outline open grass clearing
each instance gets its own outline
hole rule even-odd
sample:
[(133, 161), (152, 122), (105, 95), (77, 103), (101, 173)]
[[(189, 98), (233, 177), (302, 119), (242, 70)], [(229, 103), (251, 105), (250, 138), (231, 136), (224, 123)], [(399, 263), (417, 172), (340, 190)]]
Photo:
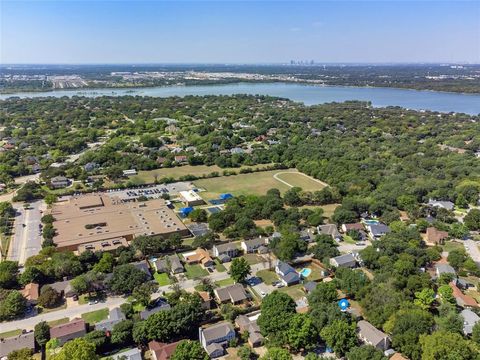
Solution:
[(195, 279), (203, 277), (208, 276), (208, 271), (203, 268), (198, 264), (191, 265), (187, 264), (185, 264), (186, 276), (190, 279)]
[(260, 256), (256, 254), (250, 254), (252, 253), (248, 254), (243, 255), (243, 256), (247, 261), (249, 265), (252, 265), (264, 262), (265, 260)]
[(198, 177), (211, 174), (211, 173), (216, 172), (221, 176), (223, 175), (223, 171), (234, 171), (239, 172), (243, 168), (248, 168), (255, 169), (267, 167), (270, 164), (261, 164), (253, 166), (244, 166), (237, 168), (221, 168), (215, 165), (210, 166), (204, 165), (198, 165), (194, 166), (190, 165), (179, 166), (146, 171), (139, 171), (138, 174), (129, 178), (130, 181), (140, 181), (143, 183), (152, 183), (165, 177), (171, 177), (177, 179), (183, 176), (192, 175)]
[(94, 324), (99, 322), (108, 318), (109, 310), (108, 308), (105, 308), (101, 309), (90, 312), (85, 313), (80, 316), (86, 321), (84, 322), (86, 322), (90, 324)]
[(155, 272), (153, 275), (155, 280), (159, 285), (160, 286), (164, 286), (169, 285), (172, 283), (168, 275), (169, 274)]
[(225, 272), (226, 270), (225, 266), (217, 259), (215, 259), (215, 267), (218, 272)]
[(326, 185), (326, 184), (307, 175), (302, 173), (295, 170), (289, 170), (287, 171), (280, 171), (274, 176), (279, 180), (286, 182), (292, 186), (301, 188), (306, 191), (315, 191), (323, 189)]
[(70, 321), (69, 318), (65, 317), (66, 318), (63, 318), (55, 320), (48, 322), (49, 326), (51, 327), (62, 324), (68, 323)]
[(221, 280), (215, 282), (215, 285), (219, 287), (222, 287), (234, 284), (234, 280), (233, 279), (229, 277), (229, 278)]
[(278, 281), (279, 279), (277, 275), (274, 271), (266, 270), (261, 270), (256, 273), (257, 278), (258, 277), (261, 278), (264, 283), (268, 285), (270, 285), (274, 282)]
[(295, 300), (299, 300), (300, 299), (306, 295), (304, 291), (303, 290), (303, 286), (302, 284), (299, 284), (295, 285), (278, 289), (279, 292), (282, 292), (287, 294)]
[(22, 331), (21, 329), (15, 329), (17, 330), (13, 330), (5, 332), (0, 333), (0, 338), (7, 338), (19, 335), (23, 332)]
[(460, 249), (464, 249), (464, 245), (460, 243), (453, 241), (446, 241), (444, 245), (442, 246), (443, 250), (447, 252), (451, 252), (453, 250)]

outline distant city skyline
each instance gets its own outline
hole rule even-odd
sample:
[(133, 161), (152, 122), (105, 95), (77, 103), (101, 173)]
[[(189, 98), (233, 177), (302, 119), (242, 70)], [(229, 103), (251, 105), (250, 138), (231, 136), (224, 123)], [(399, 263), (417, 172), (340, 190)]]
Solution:
[(321, 63), (360, 64), (417, 63), (480, 63), (480, 1), (343, 1), (291, 2), (287, 1), (245, 2), (228, 1), (222, 2), (182, 1), (17, 1), (1, 0), (0, 5), (0, 64), (271, 64), (288, 63), (292, 60)]

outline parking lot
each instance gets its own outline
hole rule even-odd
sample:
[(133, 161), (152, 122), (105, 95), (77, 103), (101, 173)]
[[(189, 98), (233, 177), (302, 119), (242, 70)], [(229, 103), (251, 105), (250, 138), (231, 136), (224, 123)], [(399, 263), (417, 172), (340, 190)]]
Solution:
[(194, 185), (189, 182), (175, 182), (177, 183), (166, 184), (162, 184), (150, 186), (140, 186), (135, 188), (123, 189), (112, 189), (105, 192), (108, 196), (118, 198), (122, 201), (132, 201), (141, 196), (144, 196), (151, 199), (160, 198), (164, 194), (168, 194), (173, 197), (177, 195), (180, 191), (184, 191), (193, 189)]

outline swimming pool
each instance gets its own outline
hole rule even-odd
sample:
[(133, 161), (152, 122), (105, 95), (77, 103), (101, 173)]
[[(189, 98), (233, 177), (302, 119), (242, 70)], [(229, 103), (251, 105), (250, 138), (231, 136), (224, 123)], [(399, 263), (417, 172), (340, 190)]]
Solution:
[(311, 269), (307, 268), (304, 268), (300, 271), (300, 275), (305, 278), (307, 278), (311, 273)]
[(364, 220), (364, 223), (368, 225), (374, 225), (379, 224), (379, 221), (377, 220)]

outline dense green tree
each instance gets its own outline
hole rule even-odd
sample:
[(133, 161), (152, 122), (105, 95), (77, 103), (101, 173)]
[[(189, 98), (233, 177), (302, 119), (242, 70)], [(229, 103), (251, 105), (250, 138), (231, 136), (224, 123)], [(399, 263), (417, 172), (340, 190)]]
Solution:
[(157, 290), (158, 286), (154, 281), (150, 282), (143, 283), (133, 289), (132, 295), (133, 297), (136, 301), (144, 306), (148, 306), (150, 303), (151, 299), (151, 295)]
[(292, 357), (288, 351), (284, 349), (275, 347), (270, 347), (272, 348), (269, 348), (266, 354), (259, 359), (262, 360), (290, 360), (293, 358)]
[(9, 353), (8, 355), (8, 359), (11, 360), (31, 360), (33, 359), (32, 354), (33, 356), (33, 352), (32, 349), (24, 348), (23, 349), (15, 350)]
[(468, 213), (464, 218), (464, 223), (467, 227), (468, 229), (473, 230), (480, 230), (480, 210), (478, 209), (473, 209), (468, 212)]
[(114, 270), (112, 277), (109, 283), (110, 288), (113, 292), (123, 294), (131, 294), (135, 288), (139, 287), (142, 284), (147, 280), (147, 275), (142, 271), (138, 269), (134, 266), (129, 264), (117, 266)]
[(347, 360), (387, 360), (387, 357), (384, 356), (381, 350), (376, 349), (375, 347), (368, 345), (356, 347), (349, 351), (346, 355)]
[(235, 282), (239, 282), (241, 283), (245, 281), (247, 277), (251, 274), (251, 267), (245, 258), (241, 257), (239, 258), (234, 258), (231, 264), (231, 266), (229, 272), (230, 275)]
[(440, 331), (436, 331), (430, 335), (420, 335), (420, 343), (422, 351), (421, 360), (436, 360), (440, 359), (455, 360), (474, 360), (478, 359), (478, 349), (473, 342), (466, 340), (459, 334)]
[(112, 344), (122, 345), (131, 343), (133, 341), (132, 334), (134, 323), (130, 320), (124, 320), (116, 324), (115, 324), (112, 330), (111, 339)]
[(20, 292), (16, 290), (12, 290), (7, 293), (4, 298), (0, 300), (0, 320), (12, 320), (18, 317), (23, 316), (26, 310), (27, 305), (27, 301)]
[(19, 270), (18, 269), (18, 263), (13, 261), (7, 260), (0, 262), (0, 287), (5, 289), (9, 289), (14, 288), (17, 284), (17, 278)]
[(257, 321), (263, 335), (268, 336), (270, 341), (274, 341), (280, 344), (285, 344), (287, 341), (287, 332), (290, 326), (290, 322), (296, 311), (296, 305), (293, 299), (286, 294), (274, 290), (273, 292), (265, 297), (262, 302), (261, 309), (261, 313)]
[(202, 209), (194, 209), (189, 215), (189, 217), (192, 221), (197, 222), (206, 222), (208, 217), (206, 210)]
[(354, 323), (350, 324), (348, 322), (341, 320), (335, 320), (330, 324), (324, 327), (321, 331), (320, 335), (325, 341), (328, 346), (334, 350), (336, 354), (342, 356), (345, 354), (357, 345), (356, 325)]
[(287, 334), (289, 347), (294, 351), (297, 352), (301, 350), (306, 350), (314, 348), (318, 342), (318, 333), (316, 328), (314, 325), (310, 316), (306, 314), (295, 314), (292, 318), (290, 322), (290, 326)]
[(95, 352), (95, 344), (92, 343), (83, 338), (78, 338), (67, 342), (62, 348), (59, 353), (50, 357), (54, 360), (73, 360), (71, 359), (80, 360), (94, 360), (99, 359)]
[(170, 359), (171, 360), (208, 360), (209, 357), (198, 341), (184, 340), (178, 344)]
[(62, 299), (62, 298), (61, 294), (51, 287), (47, 285), (43, 287), (42, 287), (38, 300), (38, 304), (43, 307), (48, 308), (52, 308), (58, 305)]

